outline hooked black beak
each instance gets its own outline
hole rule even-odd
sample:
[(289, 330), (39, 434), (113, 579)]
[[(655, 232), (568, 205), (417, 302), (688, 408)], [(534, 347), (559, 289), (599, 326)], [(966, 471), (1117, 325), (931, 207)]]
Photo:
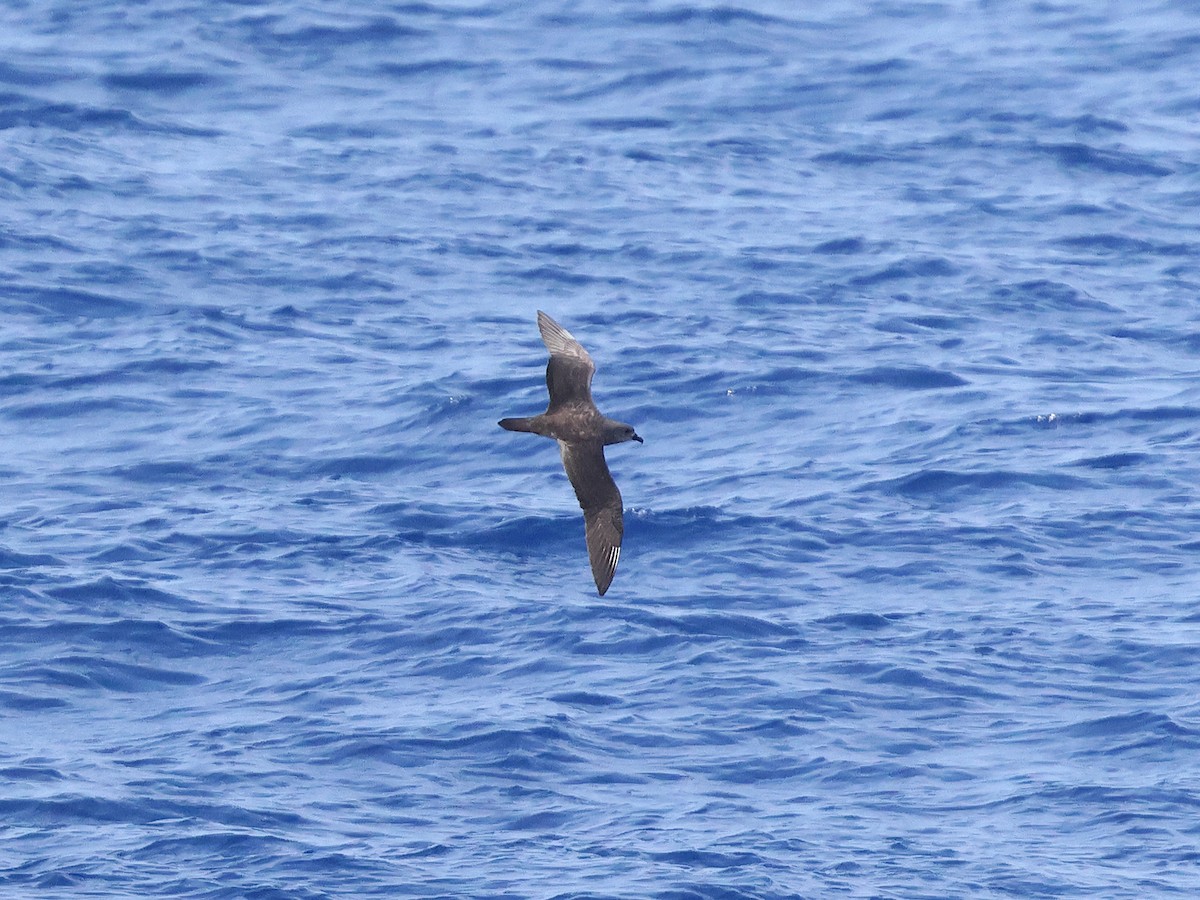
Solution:
[(636, 441), (639, 443), (644, 443), (643, 438), (638, 435), (635, 433), (632, 437), (631, 439)]

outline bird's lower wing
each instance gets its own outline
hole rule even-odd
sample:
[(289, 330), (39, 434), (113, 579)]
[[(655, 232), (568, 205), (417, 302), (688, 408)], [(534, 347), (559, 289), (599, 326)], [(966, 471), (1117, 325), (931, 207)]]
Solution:
[(623, 510), (621, 496), (604, 459), (603, 446), (599, 441), (586, 443), (568, 443), (559, 441), (564, 467), (584, 513), (586, 542), (593, 574), (599, 594), (603, 595), (611, 584), (619, 558), (623, 531)]
[(603, 596), (612, 582), (620, 555), (623, 530), (623, 519), (622, 510), (619, 504), (615, 507), (605, 507), (584, 512), (586, 542), (593, 575), (599, 595)]

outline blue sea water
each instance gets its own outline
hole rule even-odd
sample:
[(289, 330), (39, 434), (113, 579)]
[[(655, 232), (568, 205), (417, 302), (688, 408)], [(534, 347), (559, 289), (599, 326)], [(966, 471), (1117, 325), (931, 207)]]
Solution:
[[(1195, 897), (1200, 890), (1200, 10), (1190, 3), (597, 0), (382, 3), (45, 1), (0, 8), (0, 892), (4, 897), (387, 898)], [(596, 399), (647, 439), (607, 450), (627, 508), (625, 545), (613, 588), (597, 598), (587, 566), (580, 515), (552, 442), (498, 430), (497, 418), (539, 412), (546, 399), (536, 308), (569, 327), (597, 360)]]

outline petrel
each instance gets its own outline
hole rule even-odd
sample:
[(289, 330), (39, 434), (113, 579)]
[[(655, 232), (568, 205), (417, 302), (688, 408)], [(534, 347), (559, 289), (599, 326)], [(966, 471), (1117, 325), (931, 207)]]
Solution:
[(542, 339), (550, 354), (546, 372), (549, 403), (546, 412), (529, 418), (504, 418), (497, 423), (506, 430), (532, 433), (557, 439), (564, 467), (584, 514), (586, 541), (593, 575), (599, 595), (603, 596), (610, 585), (619, 559), (623, 529), (622, 498), (607, 466), (603, 448), (608, 444), (643, 440), (631, 426), (604, 416), (593, 402), (590, 388), (595, 366), (588, 353), (572, 335), (545, 313), (538, 310), (537, 320)]

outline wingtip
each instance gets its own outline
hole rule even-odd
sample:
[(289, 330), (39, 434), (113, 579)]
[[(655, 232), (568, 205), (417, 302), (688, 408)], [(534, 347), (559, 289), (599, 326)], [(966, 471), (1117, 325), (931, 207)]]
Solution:
[(538, 310), (537, 320), (540, 334), (544, 343), (551, 355), (560, 354), (583, 359), (590, 362), (590, 358), (574, 336), (565, 328), (545, 312)]
[(604, 596), (613, 581), (620, 556), (620, 545), (609, 548), (607, 556), (603, 561), (592, 559), (593, 574), (599, 596)]

